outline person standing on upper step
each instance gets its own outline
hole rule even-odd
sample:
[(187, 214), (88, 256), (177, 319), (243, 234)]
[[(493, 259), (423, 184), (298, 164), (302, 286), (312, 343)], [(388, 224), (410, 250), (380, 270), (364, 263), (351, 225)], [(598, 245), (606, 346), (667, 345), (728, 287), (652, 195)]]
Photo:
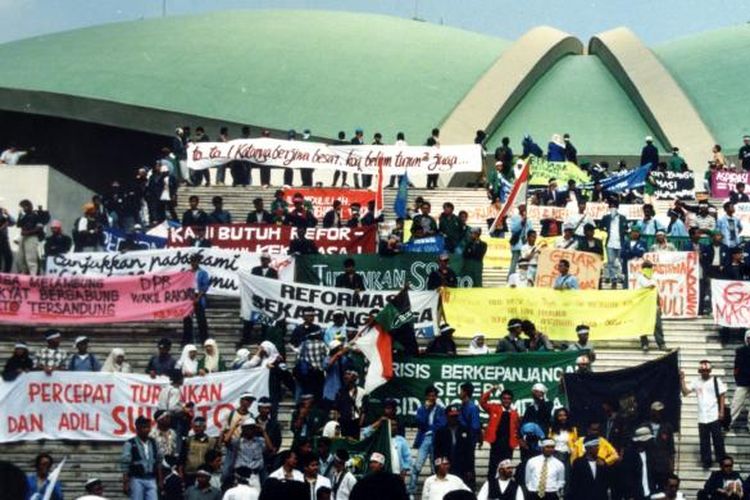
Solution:
[[(439, 148), (440, 144), (439, 136), (440, 132), (438, 128), (433, 128), (431, 134), (431, 135), (426, 141), (425, 146)], [(437, 189), (438, 184), (439, 174), (427, 174), (427, 182), (426, 189), (431, 190)]]
[(220, 196), (214, 196), (212, 199), (212, 205), (214, 206), (214, 210), (209, 214), (209, 223), (214, 224), (232, 224), (232, 217), (230, 212), (223, 209), (223, 198)]
[[(731, 405), (731, 414), (732, 422), (736, 422), (750, 393), (750, 331), (746, 331), (744, 337), (744, 345), (736, 349), (734, 361), (734, 378), (736, 386)], [(748, 421), (748, 429), (750, 432), (750, 421)]]
[(650, 164), (652, 169), (656, 168), (659, 162), (659, 152), (657, 147), (653, 143), (653, 138), (650, 136), (646, 136), (645, 140), (646, 144), (642, 149), (640, 159), (640, 166)]

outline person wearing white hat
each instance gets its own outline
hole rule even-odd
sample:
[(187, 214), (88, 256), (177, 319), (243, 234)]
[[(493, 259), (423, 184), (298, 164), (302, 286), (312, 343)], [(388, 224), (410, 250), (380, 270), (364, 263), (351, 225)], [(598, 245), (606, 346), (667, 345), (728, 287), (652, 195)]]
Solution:
[(640, 165), (642, 166), (650, 163), (651, 169), (656, 169), (659, 163), (659, 151), (657, 147), (653, 144), (653, 137), (649, 135), (645, 137), (645, 143), (646, 143), (642, 149), (640, 157)]
[(88, 352), (89, 340), (87, 336), (78, 336), (75, 340), (73, 346), (78, 352), (70, 356), (68, 363), (68, 371), (87, 371), (96, 372), (100, 371), (102, 366), (98, 359), (93, 354)]
[(50, 224), (50, 228), (51, 234), (46, 237), (44, 243), (44, 256), (47, 257), (62, 255), (68, 253), (72, 249), (73, 243), (71, 237), (64, 234), (62, 228), (62, 223), (58, 220), (53, 220)]
[(663, 229), (658, 229), (655, 234), (655, 240), (650, 248), (650, 252), (656, 253), (663, 252), (672, 252), (677, 251), (676, 247), (671, 243), (667, 240), (666, 231)]
[(684, 371), (680, 371), (681, 388), (683, 396), (687, 396), (692, 393), (696, 393), (698, 410), (698, 424), (701, 461), (704, 468), (709, 468), (712, 464), (710, 444), (713, 440), (716, 460), (720, 460), (725, 454), (724, 441), (721, 427), (720, 418), (724, 415), (727, 387), (721, 379), (715, 376), (711, 376), (712, 366), (708, 360), (700, 360), (699, 365), (700, 378), (692, 380), (688, 385), (685, 379)]
[(531, 496), (544, 500), (557, 500), (565, 486), (565, 467), (563, 463), (553, 456), (555, 449), (555, 442), (551, 439), (544, 439), (540, 444), (543, 453), (532, 458), (527, 461), (525, 469), (525, 482), (527, 490)]
[(457, 274), (449, 266), (450, 254), (443, 252), (438, 258), (438, 268), (433, 270), (428, 277), (427, 290), (436, 290), (439, 288), (445, 287), (454, 288), (458, 286)]
[(485, 336), (482, 332), (477, 332), (473, 337), (468, 348), (468, 354), (473, 355), (481, 355), (489, 353), (489, 349), (485, 341)]
[(209, 483), (213, 475), (207, 465), (201, 465), (197, 470), (195, 474), (195, 484), (188, 487), (185, 493), (185, 500), (221, 500), (222, 497), (221, 490), (214, 487)]
[(68, 355), (66, 351), (60, 348), (61, 337), (62, 335), (60, 331), (55, 329), (49, 329), (44, 334), (47, 345), (36, 352), (34, 359), (34, 368), (37, 370), (44, 370), (48, 375), (57, 370), (64, 370), (66, 367), (66, 362)]
[(275, 452), (273, 445), (266, 431), (251, 417), (246, 417), (241, 424), (241, 432), (240, 437), (233, 439), (227, 443), (227, 448), (234, 449), (234, 463), (231, 465), (236, 474), (240, 468), (248, 468), (252, 475), (250, 482), (260, 484), (260, 474), (264, 472), (265, 468), (265, 454)]
[(490, 476), (480, 489), (477, 495), (477, 500), (499, 500), (503, 499), (514, 500), (524, 500), (523, 489), (516, 480), (514, 476), (515, 466), (510, 459), (505, 459), (499, 463), (494, 477)]
[[(744, 345), (735, 350), (734, 369), (735, 390), (731, 404), (731, 416), (733, 423), (738, 418), (743, 408), (744, 404), (750, 393), (750, 330), (746, 330), (744, 337)], [(750, 429), (750, 420), (748, 424)]]
[(14, 380), (23, 373), (31, 371), (34, 367), (34, 361), (29, 354), (29, 350), (27, 344), (21, 341), (17, 341), (14, 346), (14, 353), (8, 360), (3, 370), (2, 377), (4, 381), (9, 382)]
[(532, 396), (532, 403), (526, 407), (521, 424), (532, 422), (537, 424), (545, 431), (550, 428), (550, 423), (553, 406), (552, 403), (546, 400), (547, 387), (543, 384), (538, 382), (533, 385), (531, 390)]
[(348, 341), (349, 328), (347, 324), (347, 319), (345, 313), (342, 309), (336, 309), (332, 315), (332, 324), (325, 329), (323, 340), (329, 347), (332, 341), (336, 340), (346, 345)]
[(575, 225), (568, 223), (563, 223), (563, 235), (556, 238), (555, 242), (554, 247), (558, 249), (571, 250), (578, 250), (578, 241), (575, 236)]
[(598, 458), (599, 446), (599, 438), (595, 436), (587, 436), (584, 440), (585, 455), (575, 460), (572, 466), (569, 488), (566, 500), (608, 500), (608, 491), (611, 475), (610, 467)]
[(653, 401), (650, 407), (650, 415), (647, 424), (653, 433), (655, 440), (655, 444), (661, 455), (670, 459), (670, 468), (672, 471), (676, 452), (674, 436), (674, 430), (670, 422), (665, 421), (664, 414), (665, 405), (659, 401)]
[(449, 473), (451, 464), (449, 457), (439, 457), (434, 460), (435, 468), (435, 474), (427, 478), (424, 483), (421, 498), (424, 500), (442, 500), (447, 493), (459, 490), (470, 491), (467, 485), (457, 476)]
[(456, 330), (447, 323), (443, 323), (440, 327), (440, 335), (431, 341), (426, 350), (427, 353), (434, 354), (438, 354), (457, 355), (457, 347), (455, 342), (453, 339), (453, 335)]
[(666, 460), (658, 454), (653, 442), (653, 435), (649, 426), (641, 426), (635, 430), (631, 439), (632, 445), (626, 448), (622, 462), (618, 470), (618, 475), (621, 479), (625, 498), (649, 498), (651, 494), (661, 491), (664, 480), (669, 472)]
[(591, 363), (595, 362), (596, 356), (594, 345), (589, 341), (590, 329), (589, 325), (581, 324), (576, 327), (576, 332), (578, 339), (578, 341), (568, 346), (568, 351), (587, 351), (586, 355)]

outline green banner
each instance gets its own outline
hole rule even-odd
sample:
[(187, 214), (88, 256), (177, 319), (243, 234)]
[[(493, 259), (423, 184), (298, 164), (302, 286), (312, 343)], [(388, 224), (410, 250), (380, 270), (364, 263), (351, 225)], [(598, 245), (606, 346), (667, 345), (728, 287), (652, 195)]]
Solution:
[(385, 468), (386, 472), (391, 470), (391, 434), (390, 427), (386, 425), (382, 425), (377, 429), (371, 435), (359, 441), (342, 438), (333, 440), (331, 446), (332, 453), (339, 449), (346, 449), (350, 455), (351, 465), (350, 470), (355, 476), (359, 478), (367, 474), (369, 465), (370, 457), (374, 452), (381, 453), (386, 459)]
[(373, 392), (370, 401), (377, 414), (384, 400), (392, 398), (399, 402), (398, 411), (407, 426), (415, 425), (414, 419), (418, 408), (423, 402), (426, 387), (433, 385), (439, 390), (439, 402), (444, 406), (459, 402), (459, 389), (464, 382), (471, 382), (474, 386), (474, 399), (478, 401), (483, 392), (498, 384), (501, 388), (491, 399), (499, 403), (500, 390), (509, 388), (514, 394), (514, 404), (521, 415), (531, 402), (531, 387), (536, 383), (543, 383), (547, 388), (547, 399), (553, 402), (556, 408), (564, 405), (564, 394), (560, 386), (562, 373), (571, 373), (575, 371), (575, 361), (581, 352), (559, 352), (544, 352), (451, 357), (438, 355), (428, 355), (417, 357), (403, 357), (394, 359), (394, 378)]
[[(408, 280), (412, 290), (426, 290), (429, 274), (437, 268), (437, 254), (417, 253), (383, 257), (376, 254), (344, 255), (304, 255), (295, 258), (295, 278), (297, 282), (326, 286), (334, 286), (336, 277), (344, 272), (343, 262), (349, 258), (354, 259), (357, 271), (363, 278), (367, 290), (400, 290)], [(466, 260), (459, 256), (452, 256), (449, 265), (457, 275), (459, 287), (469, 288), (482, 286), (482, 262), (473, 260)]]
[(550, 179), (555, 178), (558, 183), (558, 189), (564, 189), (568, 180), (574, 179), (578, 185), (590, 182), (590, 176), (575, 164), (570, 162), (550, 162), (542, 158), (531, 157), (531, 178), (529, 184), (535, 186), (547, 185)]

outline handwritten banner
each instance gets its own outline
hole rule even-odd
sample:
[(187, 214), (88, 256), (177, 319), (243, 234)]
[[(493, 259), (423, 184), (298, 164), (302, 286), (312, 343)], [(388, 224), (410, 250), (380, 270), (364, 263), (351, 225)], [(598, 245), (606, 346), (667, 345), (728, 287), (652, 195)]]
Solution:
[[(170, 385), (166, 377), (151, 378), (146, 375), (92, 372), (67, 372), (61, 371), (50, 377), (42, 372), (32, 372), (20, 375), (14, 382), (0, 384), (0, 407), (4, 408), (0, 422), (0, 442), (49, 439), (91, 440), (98, 441), (124, 441), (135, 434), (135, 421), (140, 415), (153, 419), (160, 393)], [(243, 392), (249, 391), (256, 397), (268, 396), (269, 370), (264, 367), (245, 370), (239, 370), (186, 379), (180, 390), (182, 403), (194, 403), (194, 415), (205, 417), (207, 424), (207, 434), (217, 437)]]
[(746, 184), (750, 184), (750, 173), (746, 172), (736, 172), (725, 170), (716, 170), (712, 172), (711, 179), (711, 196), (715, 198), (720, 198), (724, 199), (729, 198), (731, 192), (733, 192), (737, 183), (742, 182)]
[[(194, 253), (202, 256), (201, 267), (208, 272), (211, 285), (207, 294), (212, 295), (239, 297), (239, 280), (236, 273), (241, 269), (248, 269), (260, 265), (260, 255), (243, 251), (239, 252), (214, 248), (174, 248), (172, 249), (137, 251), (120, 254), (98, 252), (92, 253), (75, 253), (47, 258), (47, 274), (57, 276), (98, 276), (102, 277), (136, 275), (184, 271), (190, 269), (190, 258)], [(278, 271), (280, 279), (291, 282), (294, 278), (294, 258), (285, 256), (277, 256), (272, 259), (271, 266)]]
[(473, 289), (445, 289), (442, 300), (447, 322), (456, 329), (455, 337), (470, 338), (481, 331), (490, 339), (498, 339), (507, 335), (507, 322), (513, 318), (524, 318), (533, 321), (539, 330), (557, 340), (577, 340), (575, 329), (577, 325), (586, 324), (591, 328), (591, 338), (594, 342), (598, 340), (635, 338), (653, 332), (656, 312), (656, 294), (654, 290), (578, 290), (562, 292), (549, 288), (477, 288)]
[(689, 171), (683, 172), (661, 171), (655, 170), (649, 174), (650, 181), (654, 184), (655, 188), (654, 196), (658, 199), (693, 199), (695, 194), (695, 185), (693, 172)]
[(550, 162), (543, 158), (532, 157), (531, 162), (531, 178), (529, 184), (533, 186), (547, 185), (550, 179), (555, 178), (560, 186), (564, 185), (569, 180), (574, 180), (579, 184), (583, 184), (590, 181), (589, 175), (579, 167), (573, 163), (569, 162)]
[(711, 279), (711, 294), (714, 323), (722, 327), (737, 328), (750, 328), (750, 282), (744, 281), (736, 281)]
[[(536, 222), (546, 219), (552, 219), (562, 221), (571, 216), (578, 216), (578, 208), (574, 203), (564, 207), (529, 205), (527, 207), (527, 218)], [(596, 221), (600, 220), (609, 213), (610, 209), (607, 203), (598, 203), (590, 202), (586, 204), (585, 214), (592, 219)], [(628, 204), (619, 205), (618, 213), (623, 216), (628, 220), (639, 220), (643, 218), (642, 205)]]
[(558, 262), (564, 258), (570, 262), (570, 274), (578, 279), (581, 289), (598, 289), (603, 263), (602, 258), (598, 255), (586, 252), (545, 247), (540, 251), (535, 283), (535, 287), (551, 288), (559, 274), (557, 267)]
[[(241, 318), (248, 320), (261, 320), (265, 322), (272, 322), (283, 316), (291, 323), (301, 323), (303, 319), (303, 312), (306, 307), (313, 307), (316, 312), (316, 324), (332, 324), (334, 311), (342, 310), (347, 318), (347, 325), (361, 327), (368, 321), (371, 309), (383, 309), (395, 291), (372, 291), (356, 292), (350, 289), (318, 286), (298, 283), (284, 283), (279, 281), (252, 275), (245, 271), (240, 271), (241, 293)], [(409, 291), (411, 309), (415, 314), (415, 329), (430, 329), (434, 332), (438, 331), (438, 291)]]
[(636, 274), (641, 272), (643, 260), (647, 260), (654, 264), (654, 278), (658, 287), (660, 308), (664, 317), (671, 318), (694, 318), (698, 316), (700, 298), (699, 287), (699, 256), (697, 252), (652, 252), (644, 254), (643, 259), (635, 259), (628, 261), (629, 288), (634, 288), (636, 284)]
[(173, 272), (171, 273), (107, 278), (32, 276), (12, 274), (0, 274), (0, 323), (42, 324), (46, 323), (63, 324), (95, 324), (119, 322), (173, 319), (181, 319), (191, 312), (194, 293), (194, 275), (190, 272)]
[(194, 143), (187, 148), (188, 168), (199, 170), (221, 165), (236, 160), (275, 167), (320, 169), (370, 173), (377, 173), (381, 163), (385, 173), (394, 175), (406, 172), (433, 173), (478, 172), (482, 170), (482, 150), (480, 145), (450, 145), (435, 147), (418, 146), (336, 145), (303, 141), (290, 141), (266, 138), (240, 139), (220, 143), (210, 142)]
[(333, 207), (333, 202), (337, 200), (341, 202), (341, 219), (345, 221), (351, 218), (351, 204), (358, 203), (362, 209), (361, 216), (366, 213), (367, 204), (371, 201), (375, 201), (376, 194), (374, 191), (343, 188), (295, 188), (284, 191), (284, 198), (291, 206), (294, 195), (299, 193), (303, 196), (306, 202), (310, 202), (312, 206), (314, 215), (321, 223), (324, 216)]
[[(276, 255), (286, 255), (291, 241), (299, 238), (300, 229), (293, 226), (233, 224), (206, 225), (205, 236), (215, 248), (238, 250), (261, 253), (266, 252)], [(314, 242), (320, 254), (352, 254), (375, 253), (377, 241), (377, 225), (372, 226), (333, 228), (312, 227), (304, 229), (306, 238)], [(194, 227), (169, 228), (168, 247), (181, 247), (188, 246), (191, 239), (195, 237)]]

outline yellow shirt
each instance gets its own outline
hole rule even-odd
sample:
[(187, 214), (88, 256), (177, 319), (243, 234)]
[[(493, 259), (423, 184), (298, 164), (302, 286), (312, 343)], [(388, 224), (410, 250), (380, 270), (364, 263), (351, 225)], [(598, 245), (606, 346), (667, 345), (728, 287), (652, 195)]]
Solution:
[[(613, 446), (605, 439), (600, 437), (599, 440), (599, 445), (598, 458), (603, 460), (609, 467), (614, 464), (619, 460), (619, 455)], [(582, 436), (575, 443), (571, 450), (571, 464), (577, 459), (585, 455), (585, 451), (583, 443), (584, 439)]]

